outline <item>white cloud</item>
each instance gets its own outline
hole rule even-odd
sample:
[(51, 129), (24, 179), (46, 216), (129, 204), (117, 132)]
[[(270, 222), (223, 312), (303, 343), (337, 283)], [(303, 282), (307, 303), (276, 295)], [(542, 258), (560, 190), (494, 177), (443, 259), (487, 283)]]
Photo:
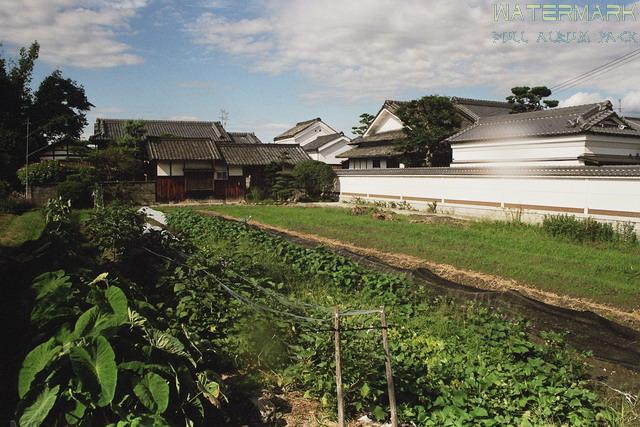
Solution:
[(561, 100), (559, 106), (561, 107), (565, 107), (602, 102), (608, 98), (602, 96), (600, 93), (584, 92), (579, 92), (563, 100)]
[[(479, 0), (403, 0), (313, 1), (303, 0), (269, 0), (257, 17), (232, 20), (218, 13), (206, 12), (188, 26), (195, 43), (215, 52), (221, 52), (241, 58), (253, 70), (276, 73), (293, 70), (301, 73), (310, 80), (306, 95), (312, 97), (336, 96), (350, 99), (394, 96), (409, 91), (456, 93), (456, 89), (472, 86), (492, 86), (499, 95), (518, 84), (542, 84), (553, 85), (586, 71), (630, 50), (638, 48), (637, 44), (613, 44), (598, 43), (599, 31), (619, 32), (633, 28), (618, 22), (563, 22), (557, 23), (525, 22), (493, 23), (492, 2)], [(622, 87), (637, 87), (637, 74), (640, 70), (640, 60), (586, 83), (586, 87), (602, 91), (620, 91)], [(552, 44), (536, 42), (538, 31), (579, 31), (590, 31), (592, 43)], [(526, 31), (530, 40), (527, 45), (494, 43), (491, 38), (492, 31)]]
[(628, 93), (622, 99), (623, 113), (627, 112), (636, 115), (640, 115), (640, 90), (639, 90)]
[(0, 40), (14, 46), (26, 46), (36, 40), (41, 44), (40, 58), (54, 66), (69, 65), (85, 68), (101, 68), (141, 63), (143, 58), (131, 52), (131, 47), (117, 40), (119, 34), (132, 31), (128, 22), (134, 18), (138, 10), (146, 6), (148, 0), (0, 0)]

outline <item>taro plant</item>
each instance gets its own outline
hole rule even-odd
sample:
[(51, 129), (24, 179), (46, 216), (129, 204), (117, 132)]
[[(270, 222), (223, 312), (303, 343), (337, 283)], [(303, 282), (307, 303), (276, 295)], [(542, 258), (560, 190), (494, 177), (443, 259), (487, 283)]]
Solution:
[(62, 270), (41, 275), (34, 280), (35, 305), (30, 318), (40, 342), (26, 356), (19, 373), (18, 391), (20, 399), (16, 415), (19, 426), (92, 425), (115, 425), (119, 426), (152, 425), (156, 426), (204, 424), (206, 412), (223, 399), (219, 380), (214, 373), (199, 369), (187, 346), (179, 339), (163, 330), (153, 321), (159, 316), (154, 307), (145, 302), (129, 299), (120, 287), (110, 283), (105, 272), (89, 283), (75, 283)]
[(87, 233), (89, 237), (101, 251), (103, 258), (115, 261), (120, 260), (128, 249), (135, 245), (143, 231), (144, 219), (144, 215), (136, 211), (135, 208), (124, 205), (120, 203), (114, 203), (104, 208), (97, 210), (91, 213), (87, 224)]

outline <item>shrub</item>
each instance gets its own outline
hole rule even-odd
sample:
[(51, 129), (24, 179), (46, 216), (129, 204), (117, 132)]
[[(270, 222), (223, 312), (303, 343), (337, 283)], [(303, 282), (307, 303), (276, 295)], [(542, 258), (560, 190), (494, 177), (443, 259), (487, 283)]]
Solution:
[(93, 197), (92, 195), (96, 185), (96, 179), (93, 168), (79, 168), (78, 171), (72, 175), (69, 175), (66, 180), (57, 186), (57, 194), (64, 200), (70, 200), (73, 207), (76, 208), (87, 208), (93, 206)]
[(61, 162), (53, 161), (42, 161), (42, 162), (30, 164), (19, 169), (17, 173), (20, 182), (24, 185), (26, 184), (27, 176), (28, 174), (28, 181), (29, 185), (42, 185), (60, 182), (65, 176), (66, 172), (64, 166), (59, 163)]
[(568, 215), (549, 215), (544, 218), (542, 227), (548, 233), (553, 236), (558, 236), (581, 242), (587, 241), (596, 242), (610, 242), (616, 240), (616, 232), (611, 224), (599, 222), (590, 217), (583, 219), (579, 219), (574, 216)]
[(92, 212), (87, 223), (87, 233), (93, 243), (101, 250), (103, 258), (110, 259), (115, 261), (120, 260), (127, 250), (132, 247), (142, 234), (144, 222), (144, 215), (136, 211), (135, 208), (126, 206), (120, 203), (116, 202), (102, 209)]
[(308, 160), (300, 163), (295, 166), (293, 170), (293, 176), (298, 186), (303, 189), (311, 199), (327, 198), (333, 191), (336, 179), (336, 175), (333, 169), (328, 165), (324, 163), (312, 160)]
[(280, 171), (275, 174), (275, 178), (273, 186), (271, 190), (273, 195), (277, 200), (281, 201), (285, 201), (290, 200), (293, 196), (297, 188), (295, 180), (292, 173), (288, 171)]

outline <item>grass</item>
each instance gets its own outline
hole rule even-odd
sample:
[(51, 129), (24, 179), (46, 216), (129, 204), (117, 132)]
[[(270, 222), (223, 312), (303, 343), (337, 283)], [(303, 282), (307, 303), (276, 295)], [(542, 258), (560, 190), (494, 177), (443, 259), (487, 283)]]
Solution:
[(613, 244), (582, 244), (551, 237), (536, 226), (494, 222), (438, 223), (411, 223), (408, 218), (400, 217), (394, 221), (382, 221), (366, 216), (353, 216), (347, 209), (331, 208), (254, 205), (203, 206), (204, 209), (241, 218), (250, 216), (260, 222), (293, 230), (335, 239), (361, 246), (390, 252), (407, 254), (431, 261), (517, 280), (548, 291), (614, 305), (629, 310), (640, 309), (640, 245), (628, 246)]
[(0, 215), (0, 246), (11, 247), (18, 246), (30, 240), (35, 240), (39, 238), (44, 228), (44, 219), (40, 211), (30, 211), (21, 215), (3, 214)]

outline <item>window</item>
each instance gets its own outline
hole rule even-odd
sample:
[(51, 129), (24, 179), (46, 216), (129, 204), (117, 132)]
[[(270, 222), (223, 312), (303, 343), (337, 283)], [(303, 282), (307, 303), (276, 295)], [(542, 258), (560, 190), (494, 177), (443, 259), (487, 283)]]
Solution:
[(228, 180), (228, 172), (226, 171), (216, 171), (215, 174), (215, 180)]
[(398, 159), (387, 159), (387, 168), (398, 168), (400, 167)]
[(381, 167), (380, 160), (381, 159), (374, 159), (372, 162), (372, 167), (375, 168), (379, 168)]

